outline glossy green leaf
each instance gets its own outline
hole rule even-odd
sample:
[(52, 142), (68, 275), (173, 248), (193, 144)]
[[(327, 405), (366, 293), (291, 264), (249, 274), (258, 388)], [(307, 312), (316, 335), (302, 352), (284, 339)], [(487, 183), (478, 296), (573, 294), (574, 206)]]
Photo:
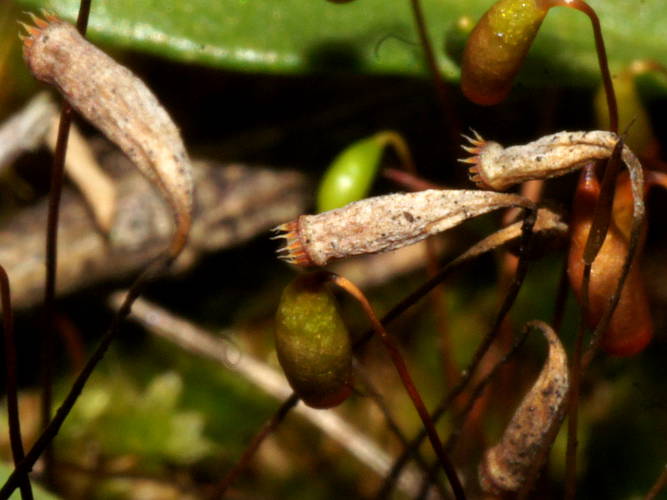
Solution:
[[(343, 5), (320, 0), (191, 0), (185, 2), (148, 0), (94, 0), (92, 8), (90, 29), (92, 38), (114, 46), (144, 51), (176, 59), (230, 69), (282, 73), (303, 73), (323, 71), (410, 74), (426, 74), (408, 0), (358, 0)], [(538, 83), (565, 81), (571, 84), (593, 84), (599, 79), (590, 22), (583, 14), (564, 8), (555, 8), (548, 16), (522, 74), (524, 81)], [(600, 16), (610, 55), (612, 67), (618, 69), (637, 57), (664, 60), (664, 0), (589, 0)], [(456, 21), (462, 16), (469, 16), (475, 20), (492, 4), (492, 0), (423, 0), (424, 11), (443, 72), (450, 79), (458, 79), (458, 66), (443, 53), (447, 32), (456, 39)], [(46, 7), (70, 19), (75, 18), (79, 0), (18, 0), (23, 7), (34, 9)]]

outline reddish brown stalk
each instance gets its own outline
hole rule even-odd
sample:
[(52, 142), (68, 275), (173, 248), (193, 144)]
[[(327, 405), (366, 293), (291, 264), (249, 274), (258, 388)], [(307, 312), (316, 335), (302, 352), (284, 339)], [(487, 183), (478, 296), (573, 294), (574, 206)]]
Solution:
[[(574, 499), (576, 495), (576, 471), (577, 433), (578, 405), (580, 390), (580, 382), (586, 369), (594, 358), (597, 352), (601, 336), (607, 329), (614, 311), (620, 299), (622, 288), (630, 269), (639, 238), (639, 230), (635, 231), (633, 228), (626, 258), (617, 286), (603, 315), (593, 331), (588, 349), (582, 355), (583, 347), (583, 338), (585, 330), (585, 315), (582, 314), (579, 331), (577, 336), (571, 369), (570, 405), (568, 411), (568, 436), (566, 456), (566, 478), (564, 498), (569, 499)], [(590, 280), (590, 266), (584, 268), (584, 273), (582, 286), (586, 291)], [(582, 298), (582, 310), (586, 311), (588, 304), (588, 294), (584, 294)]]
[(465, 499), (465, 493), (453, 465), (444, 451), (441, 442), (428, 411), (425, 406), (419, 392), (416, 388), (398, 348), (393, 340), (388, 334), (377, 317), (372, 307), (361, 290), (344, 277), (330, 274), (330, 280), (355, 298), (360, 304), (371, 322), (376, 333), (380, 338), (390, 355), (403, 384), (411, 399), (422, 421), (434, 450), (453, 490), (456, 499)]
[[(432, 420), (437, 423), (467, 386), (478, 368), (481, 361), (494, 341), (507, 314), (511, 308), (520, 290), (528, 270), (527, 256), (529, 255), (532, 244), (532, 232), (535, 221), (535, 211), (529, 211), (522, 223), (522, 236), (520, 250), (520, 257), (514, 280), (509, 288), (491, 329), (477, 348), (468, 366), (463, 372), (458, 382), (443, 399), (431, 415)], [(401, 471), (427, 434), (422, 430), (412, 441), (396, 461), (386, 479), (378, 496), (382, 498), (388, 496)], [(440, 272), (440, 279), (449, 269), (449, 265)], [(390, 317), (394, 310), (399, 310), (398, 306), (384, 317)], [(430, 280), (424, 287), (434, 281)], [(423, 290), (420, 288), (414, 295)], [(412, 295), (405, 300), (410, 299)]]
[[(619, 167), (620, 161), (612, 161), (613, 156), (607, 161), (603, 181), (603, 188), (598, 202), (595, 209), (594, 217), (586, 246), (586, 254), (591, 257), (584, 265), (582, 288), (583, 297), (582, 304), (582, 318), (575, 346), (572, 363), (570, 403), (568, 425), (568, 433), (565, 498), (574, 498), (576, 490), (577, 411), (578, 406), (583, 336), (585, 331), (585, 318), (587, 314), (591, 265), (605, 238), (613, 202), (615, 182)], [(618, 132), (618, 109), (614, 89), (609, 70), (605, 45), (598, 16), (592, 8), (582, 0), (545, 0), (549, 3), (574, 8), (586, 14), (592, 23), (597, 55), (607, 102), (609, 117), (609, 129), (613, 132)], [(600, 243), (595, 250), (595, 238), (597, 234)]]
[[(458, 370), (451, 356), (452, 352), (446, 310), (444, 287), (441, 283), (433, 291), (431, 295), (432, 308), (435, 316), (437, 330), (439, 334), (439, 346), (445, 378), (450, 384), (458, 379)], [(402, 153), (397, 149), (402, 161), (403, 171), (396, 169), (384, 169), (384, 176), (414, 191), (430, 189), (442, 189), (442, 187), (424, 180), (417, 176), (416, 168), (406, 147)], [(427, 263), (426, 268), (428, 277), (433, 278), (438, 272), (437, 250), (435, 246), (436, 241), (430, 238), (426, 241), (425, 250)]]
[[(476, 402), (483, 393), (490, 383), (497, 375), (502, 367), (506, 365), (514, 356), (525, 342), (529, 332), (531, 331), (531, 324), (525, 326), (509, 351), (498, 361), (484, 378), (476, 385), (464, 407), (457, 415), (455, 419), (457, 423), (454, 427), (455, 430), (451, 433), (445, 445), (445, 452), (452, 453), (462, 433), (467, 416), (474, 407)], [(429, 475), (424, 480), (418, 499), (426, 498), (430, 484), (434, 477), (437, 470), (437, 464), (434, 464), (429, 470)]]
[(264, 423), (262, 427), (255, 435), (239, 460), (214, 489), (208, 497), (212, 500), (217, 500), (224, 497), (228, 489), (234, 482), (242, 471), (246, 468), (259, 447), (267, 436), (273, 432), (283, 420), (292, 408), (298, 404), (299, 398), (294, 392), (288, 399), (287, 398), (270, 419)]
[[(54, 339), (55, 334), (53, 330), (54, 320), (54, 302), (56, 282), (58, 226), (59, 210), (62, 189), (64, 170), (64, 164), (70, 127), (72, 118), (72, 108), (67, 101), (63, 101), (51, 175), (46, 241), (46, 266), (44, 300), (44, 308), (45, 326), (41, 338), (42, 390), (41, 421), (42, 430), (46, 429), (51, 416), (52, 406), (52, 391)], [(81, 0), (77, 21), (77, 29), (84, 37), (87, 27), (92, 0)], [(45, 475), (47, 482), (51, 482), (53, 467), (53, 458), (50, 446), (46, 449), (45, 460)]]
[(613, 205), (616, 182), (621, 165), (621, 156), (624, 145), (623, 139), (619, 139), (606, 163), (605, 173), (600, 190), (600, 195), (595, 206), (591, 227), (584, 251), (583, 258), (586, 265), (590, 266), (597, 256), (603, 244), (607, 234), (611, 220), (611, 214)]
[[(63, 100), (58, 131), (58, 135), (52, 168), (47, 221), (46, 252), (46, 269), (44, 295), (44, 327), (42, 333), (40, 358), (42, 369), (41, 378), (42, 382), (41, 425), (43, 430), (47, 427), (52, 411), (52, 384), (54, 360), (55, 334), (53, 326), (55, 313), (54, 302), (56, 281), (58, 225), (59, 209), (64, 171), (64, 160), (66, 153), (67, 143), (72, 116), (72, 108), (67, 102)], [(51, 473), (53, 469), (53, 460), (52, 451), (49, 446), (45, 453), (45, 475), (48, 483), (52, 481)]]
[[(586, 243), (583, 258), (584, 262), (582, 284), (581, 316), (570, 367), (570, 374), (571, 386), (569, 397), (566, 457), (566, 470), (564, 499), (574, 499), (576, 494), (576, 477), (578, 436), (578, 412), (580, 393), (580, 387), (583, 371), (582, 361), (584, 336), (587, 330), (586, 320), (590, 306), (590, 282), (592, 265), (606, 237), (611, 217), (616, 181), (621, 162), (621, 155), (623, 148), (623, 140), (619, 139), (611, 155), (608, 159), (600, 195), (596, 204), (590, 231)], [(623, 273), (619, 279), (619, 298), (625, 278)], [(635, 248), (629, 247), (629, 252), (626, 258), (632, 261)], [(609, 323), (601, 320), (595, 332), (606, 331), (598, 329), (601, 323)], [(609, 319), (615, 308), (614, 304), (609, 315)], [(597, 351), (597, 342), (595, 347), (593, 352)]]
[[(395, 436), (404, 448), (409, 444), (407, 436), (401, 430), (391, 412), (382, 395), (374, 387), (370, 378), (359, 363), (355, 363), (354, 369), (359, 378), (363, 383), (363, 390), (370, 396), (384, 416), (389, 429)], [(437, 473), (440, 464), (437, 460), (433, 463), (433, 467), (430, 467), (423, 455), (418, 450), (414, 456), (415, 461), (423, 473), (426, 474), (433, 468)], [(447, 498), (448, 492), (443, 482), (436, 479), (433, 483), (438, 492), (443, 498)]]
[(457, 114), (453, 108), (451, 98), (448, 94), (447, 88), (437, 63), (430, 39), (423, 13), (420, 0), (411, 0), (411, 5), (415, 22), (417, 27), (421, 45), (427, 64), (429, 68), (438, 99), (443, 115), (443, 119), (445, 127), (449, 136), (450, 143), (455, 145), (458, 141), (460, 128), (457, 118)]
[[(458, 377), (458, 370), (451, 356), (452, 352), (446, 310), (444, 287), (442, 283), (432, 291), (431, 298), (433, 312), (435, 316), (437, 330), (439, 334), (439, 346), (445, 379), (450, 383), (454, 383)], [(404, 154), (400, 154), (404, 171), (396, 169), (384, 169), (384, 176), (414, 191), (430, 189), (442, 189), (442, 187), (422, 179), (418, 175), (410, 154), (407, 150)], [(426, 240), (425, 251), (427, 264), (426, 268), (429, 279), (435, 277), (438, 273), (437, 250), (435, 246), (436, 241), (431, 238)]]
[(421, 178), (412, 173), (407, 172), (399, 169), (391, 168), (385, 168), (382, 172), (382, 176), (411, 191), (420, 191), (430, 189), (443, 189), (443, 186), (431, 182)]
[[(13, 314), (9, 278), (4, 268), (0, 265), (0, 297), (2, 304), (2, 310), (4, 334), (4, 342), (6, 373), (6, 387), (9, 435), (13, 461), (15, 466), (24, 458), (24, 452), (21, 433), (17, 391), (17, 369), (16, 348), (13, 324)], [(29, 478), (26, 473), (21, 479), (20, 491), (23, 500), (32, 500), (33, 496)]]
[(598, 60), (606, 96), (609, 113), (610, 124), (609, 129), (613, 132), (618, 132), (618, 115), (617, 104), (612, 81), (608, 65), (608, 59), (599, 19), (595, 11), (587, 3), (582, 0), (540, 0), (540, 2), (545, 8), (549, 8), (557, 6), (572, 8), (581, 12), (588, 16), (592, 25)]

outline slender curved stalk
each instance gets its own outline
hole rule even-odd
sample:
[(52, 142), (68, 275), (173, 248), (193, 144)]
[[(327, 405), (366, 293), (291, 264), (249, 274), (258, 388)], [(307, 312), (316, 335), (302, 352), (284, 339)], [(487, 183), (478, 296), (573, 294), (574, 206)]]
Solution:
[[(477, 348), (468, 366), (457, 383), (443, 399), (431, 415), (432, 420), (436, 422), (444, 415), (451, 405), (463, 391), (472, 378), (484, 356), (495, 339), (505, 317), (511, 308), (519, 292), (527, 273), (528, 265), (527, 257), (530, 253), (532, 242), (532, 229), (535, 222), (535, 212), (530, 210), (522, 223), (522, 239), (520, 253), (521, 257), (518, 263), (514, 280), (509, 288), (491, 329)], [(427, 434), (422, 429), (396, 461), (387, 477), (377, 497), (383, 498), (388, 496), (401, 471)], [(440, 275), (449, 268), (445, 267)], [(386, 315), (391, 315), (392, 311)]]
[(609, 129), (613, 132), (618, 132), (618, 110), (617, 103), (608, 63), (608, 58), (600, 23), (599, 18), (593, 8), (588, 5), (584, 0), (541, 0), (541, 3), (548, 8), (558, 6), (572, 8), (581, 12), (588, 16), (592, 25), (598, 61), (608, 106), (610, 124)]
[[(24, 458), (19, 412), (17, 390), (17, 369), (16, 348), (13, 324), (13, 314), (9, 278), (4, 267), (0, 266), (0, 289), (4, 334), (7, 404), (9, 435), (13, 461), (15, 466)], [(32, 500), (33, 496), (29, 477), (25, 474), (21, 479), (20, 489), (22, 500)]]
[(119, 333), (121, 323), (130, 313), (132, 304), (151, 280), (164, 272), (171, 264), (174, 258), (170, 255), (158, 258), (138, 277), (130, 288), (122, 305), (113, 317), (111, 325), (100, 341), (97, 347), (73, 383), (63, 402), (31, 448), (20, 463), (14, 470), (0, 490), (0, 498), (8, 498), (17, 486), (21, 477), (28, 473), (56, 436), (65, 420), (71, 411), (84, 387), (97, 365), (103, 358), (111, 343)]
[[(462, 433), (464, 423), (467, 416), (490, 383), (497, 375), (502, 367), (506, 365), (514, 356), (525, 342), (532, 327), (530, 325), (526, 325), (508, 352), (504, 355), (502, 359), (496, 363), (488, 374), (476, 385), (464, 407), (459, 413), (455, 419), (458, 424), (454, 426), (454, 430), (450, 435), (445, 445), (445, 451), (451, 454), (455, 447)], [(429, 470), (428, 476), (424, 478), (421, 490), (418, 497), (420, 499), (426, 498), (429, 488), (430, 483), (434, 478), (437, 471), (436, 463)]]
[(407, 368), (398, 348), (393, 340), (388, 334), (377, 317), (372, 307), (361, 290), (346, 278), (336, 275), (330, 274), (330, 280), (355, 298), (361, 305), (372, 324), (375, 331), (388, 351), (402, 382), (412, 401), (421, 419), (435, 453), (446, 474), (456, 499), (465, 499), (465, 493), (453, 465), (444, 451), (442, 444), (429, 414)]
[[(58, 226), (59, 210), (64, 174), (64, 163), (67, 149), (67, 145), (73, 110), (71, 106), (67, 101), (63, 101), (51, 174), (46, 235), (46, 267), (44, 297), (44, 315), (45, 323), (40, 346), (42, 393), (41, 416), (41, 428), (45, 430), (51, 417), (52, 405), (52, 392), (54, 337), (54, 302), (56, 283)], [(81, 0), (77, 22), (77, 29), (84, 37), (87, 28), (92, 0)], [(53, 469), (53, 458), (50, 446), (45, 451), (45, 475), (47, 482), (51, 482)]]
[(273, 432), (287, 415), (292, 408), (299, 402), (299, 397), (293, 392), (290, 397), (284, 401), (268, 421), (265, 422), (259, 432), (256, 433), (251, 442), (246, 448), (241, 457), (231, 470), (230, 469), (220, 483), (216, 485), (214, 490), (210, 496), (211, 500), (215, 500), (223, 498), (228, 489), (238, 476), (247, 466), (259, 447), (267, 436)]
[[(577, 414), (579, 393), (579, 385), (581, 377), (581, 361), (583, 338), (585, 330), (585, 316), (587, 315), (590, 277), (592, 263), (606, 236), (613, 201), (615, 181), (618, 171), (618, 161), (614, 162), (611, 158), (607, 161), (600, 197), (596, 206), (593, 220), (586, 245), (586, 252), (591, 258), (586, 260), (583, 273), (582, 290), (582, 319), (576, 342), (572, 363), (571, 376), (572, 389), (570, 395), (570, 403), (568, 425), (568, 440), (567, 449), (565, 498), (574, 498), (576, 487)], [(609, 129), (613, 132), (618, 132), (618, 107), (609, 69), (606, 49), (598, 16), (590, 6), (582, 0), (545, 0), (551, 4), (574, 8), (586, 14), (592, 23), (597, 55), (607, 102), (609, 117)], [(595, 237), (597, 233), (599, 242), (595, 250)]]
[(448, 94), (446, 85), (439, 69), (426, 24), (422, 9), (420, 0), (410, 0), (414, 18), (417, 28), (421, 45), (434, 85), (438, 99), (440, 105), (443, 113), (443, 119), (449, 138), (450, 144), (457, 144), (459, 139), (460, 125), (457, 120), (457, 114), (453, 108), (451, 98)]
[[(364, 371), (362, 366), (357, 362), (354, 366), (355, 372), (362, 381), (365, 390), (384, 416), (389, 429), (399, 441), (403, 447), (407, 447), (409, 444), (407, 436), (401, 430), (391, 412), (382, 395), (377, 391), (369, 377)], [(431, 469), (435, 469), (436, 473), (439, 468), (439, 462), (435, 461), (432, 468), (429, 465), (418, 449), (414, 456), (415, 461), (423, 474), (428, 474)], [(433, 483), (436, 489), (443, 498), (447, 498), (448, 492), (444, 484), (436, 478), (434, 481), (428, 481), (428, 484)]]

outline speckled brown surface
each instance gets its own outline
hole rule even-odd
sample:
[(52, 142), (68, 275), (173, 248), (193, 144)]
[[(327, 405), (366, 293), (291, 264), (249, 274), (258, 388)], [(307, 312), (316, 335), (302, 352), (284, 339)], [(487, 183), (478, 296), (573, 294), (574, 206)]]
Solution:
[(144, 83), (129, 70), (116, 62), (81, 36), (75, 27), (52, 16), (47, 16), (47, 21), (35, 18), (36, 28), (26, 28), (31, 36), (24, 39), (24, 57), (31, 71), (36, 78), (57, 87), (64, 97), (75, 109), (122, 149), (145, 176), (158, 186), (172, 207), (177, 223), (177, 228), (170, 250), (171, 255), (177, 254), (184, 245), (191, 223), (193, 187), (190, 162), (178, 129), (167, 112)]

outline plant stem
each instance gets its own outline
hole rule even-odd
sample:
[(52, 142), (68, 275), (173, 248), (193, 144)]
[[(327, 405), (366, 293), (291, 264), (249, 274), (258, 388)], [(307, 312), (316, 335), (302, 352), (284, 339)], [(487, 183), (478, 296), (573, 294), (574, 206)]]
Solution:
[(265, 423), (260, 431), (256, 433), (251, 442), (245, 449), (242, 456), (216, 487), (209, 497), (213, 500), (223, 498), (229, 487), (247, 466), (259, 447), (266, 437), (274, 431), (287, 415), (292, 408), (296, 406), (300, 399), (294, 392), (289, 398), (285, 400), (270, 419)]
[(148, 283), (170, 266), (173, 261), (172, 256), (161, 256), (156, 260), (138, 277), (130, 288), (122, 305), (114, 316), (112, 323), (88, 361), (73, 383), (67, 395), (55, 414), (21, 462), (14, 470), (0, 490), (0, 498), (8, 498), (17, 486), (20, 478), (31, 470), (34, 464), (48, 447), (59, 431), (62, 425), (72, 409), (89, 378), (98, 364), (103, 358), (111, 343), (118, 334), (121, 321), (127, 317), (131, 310), (132, 304), (140, 294)]
[[(525, 342), (532, 327), (527, 324), (508, 352), (498, 361), (484, 378), (476, 385), (464, 407), (456, 417), (455, 421), (457, 422), (445, 445), (445, 452), (452, 453), (462, 433), (464, 423), (467, 416), (474, 407), (476, 402), (490, 383), (497, 375), (502, 367), (506, 365), (514, 356)], [(426, 498), (429, 483), (434, 479), (437, 469), (435, 463), (429, 470), (428, 476), (424, 478), (421, 490), (418, 497), (420, 499)]]
[[(44, 311), (45, 325), (42, 334), (40, 355), (42, 368), (41, 378), (42, 383), (41, 428), (45, 430), (51, 417), (52, 405), (52, 384), (54, 360), (54, 302), (56, 283), (59, 206), (61, 197), (64, 171), (64, 163), (73, 110), (70, 104), (64, 101), (62, 105), (56, 145), (52, 167), (49, 196), (49, 206), (47, 220), (46, 249), (46, 268), (44, 298)], [(92, 0), (81, 0), (77, 21), (77, 28), (83, 37), (86, 32)], [(45, 468), (44, 473), (47, 483), (51, 482), (53, 470), (53, 457), (51, 447), (47, 446), (45, 453)]]
[[(2, 310), (4, 334), (4, 342), (6, 373), (6, 387), (9, 435), (13, 460), (15, 467), (24, 457), (24, 452), (20, 424), (17, 390), (17, 360), (16, 347), (13, 324), (13, 314), (9, 278), (4, 268), (0, 264), (0, 292), (2, 304)], [(29, 476), (26, 474), (21, 477), (20, 491), (23, 500), (32, 500), (33, 496)]]
[[(431, 416), (435, 423), (444, 415), (451, 405), (463, 391), (472, 378), (482, 359), (494, 341), (505, 317), (511, 308), (520, 290), (527, 273), (528, 265), (527, 261), (532, 245), (532, 229), (535, 222), (535, 212), (530, 210), (523, 221), (522, 230), (522, 238), (520, 256), (514, 280), (509, 288), (491, 329), (477, 348), (467, 368), (463, 372), (458, 382), (441, 401)], [(418, 434), (395, 462), (390, 473), (387, 477), (378, 496), (382, 498), (387, 497), (393, 485), (411, 456), (427, 435), (422, 429)], [(396, 310), (402, 311), (399, 306), (404, 305), (401, 303), (387, 314), (385, 318), (389, 317)], [(408, 300), (419, 292), (433, 280), (431, 280), (405, 300)], [(450, 269), (448, 265), (440, 272), (440, 276)]]
[(453, 465), (444, 451), (442, 444), (429, 414), (407, 368), (398, 348), (386, 331), (377, 317), (371, 305), (358, 287), (344, 277), (331, 274), (331, 281), (351, 295), (359, 302), (372, 324), (375, 331), (388, 351), (402, 382), (412, 401), (421, 419), (432, 446), (445, 472), (457, 500), (465, 499), (465, 493)]
[(458, 114), (454, 110), (447, 88), (437, 64), (437, 60), (434, 53), (423, 13), (420, 0), (411, 0), (411, 5), (420, 40), (420, 43), (432, 78), (436, 93), (443, 115), (443, 120), (448, 136), (450, 144), (458, 144), (459, 140), (460, 125), (457, 119)]

